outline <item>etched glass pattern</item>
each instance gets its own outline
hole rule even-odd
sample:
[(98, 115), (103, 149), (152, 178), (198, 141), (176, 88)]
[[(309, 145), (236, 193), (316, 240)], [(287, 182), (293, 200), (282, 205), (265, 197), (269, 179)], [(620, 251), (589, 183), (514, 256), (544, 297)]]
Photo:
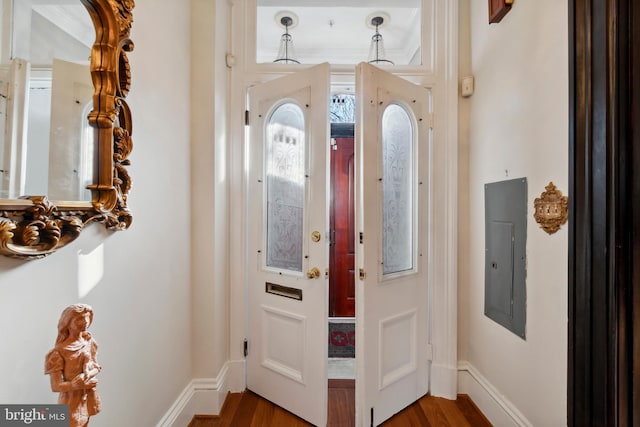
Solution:
[(266, 214), (267, 234), (266, 265), (269, 267), (302, 272), (304, 200), (305, 185), (305, 131), (304, 114), (300, 107), (292, 103), (287, 103), (278, 107), (271, 116), (267, 125), (265, 158), (266, 172)]
[(349, 94), (335, 94), (331, 97), (330, 108), (330, 123), (355, 123), (355, 95)]
[(382, 181), (383, 203), (382, 207), (383, 219), (382, 241), (383, 275), (391, 274), (413, 269), (414, 227), (413, 215), (414, 197), (414, 165), (413, 146), (414, 142), (412, 122), (406, 110), (397, 104), (391, 104), (384, 111), (382, 121), (382, 167), (383, 177)]

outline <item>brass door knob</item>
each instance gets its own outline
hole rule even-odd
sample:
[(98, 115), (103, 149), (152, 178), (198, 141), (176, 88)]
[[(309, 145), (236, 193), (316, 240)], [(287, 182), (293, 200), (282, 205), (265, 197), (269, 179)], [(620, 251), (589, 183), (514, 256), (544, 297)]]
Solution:
[(316, 267), (313, 268), (307, 272), (307, 277), (310, 279), (316, 279), (320, 277), (321, 275), (321, 274), (320, 270)]

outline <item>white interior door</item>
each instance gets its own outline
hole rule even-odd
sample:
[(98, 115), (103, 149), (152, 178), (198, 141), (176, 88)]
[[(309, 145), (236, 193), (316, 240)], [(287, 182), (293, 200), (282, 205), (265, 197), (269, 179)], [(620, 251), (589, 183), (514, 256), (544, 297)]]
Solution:
[(305, 70), (252, 87), (249, 92), (250, 137), (248, 183), (248, 328), (247, 385), (250, 390), (318, 426), (326, 426), (327, 406), (327, 316), (328, 220), (327, 183), (329, 73), (329, 64), (321, 64)]
[(8, 194), (3, 191), (7, 186), (5, 183), (5, 179), (9, 180), (5, 176), (5, 171), (9, 171), (9, 165), (5, 161), (5, 147), (11, 144), (6, 135), (8, 111), (7, 106), (7, 100), (9, 96), (9, 85), (8, 72), (4, 72), (0, 69), (0, 198), (7, 198)]
[(356, 228), (359, 234), (356, 243), (356, 266), (360, 274), (356, 298), (357, 339), (356, 354), (357, 366), (356, 379), (357, 425), (378, 425), (428, 392), (430, 365), (428, 314), (428, 225), (429, 165), (431, 138), (429, 126), (430, 108), (430, 91), (363, 62), (356, 69), (357, 106), (356, 139)]
[(94, 141), (86, 135), (93, 135), (92, 129), (88, 134), (82, 132), (87, 122), (87, 105), (92, 102), (94, 90), (88, 65), (54, 59), (52, 76), (53, 80), (52, 87), (50, 113), (51, 120), (50, 133), (48, 188), (47, 194), (50, 199), (58, 201), (65, 200), (91, 200), (91, 192), (86, 189), (87, 185), (93, 182), (93, 159)]
[(31, 72), (30, 64), (23, 59), (15, 58), (11, 63), (8, 74), (4, 79), (8, 82), (6, 112), (7, 112), (5, 133), (3, 148), (3, 162), (0, 166), (2, 170), (0, 190), (0, 198), (14, 199), (24, 195), (26, 182), (28, 121), (29, 95), (29, 84)]

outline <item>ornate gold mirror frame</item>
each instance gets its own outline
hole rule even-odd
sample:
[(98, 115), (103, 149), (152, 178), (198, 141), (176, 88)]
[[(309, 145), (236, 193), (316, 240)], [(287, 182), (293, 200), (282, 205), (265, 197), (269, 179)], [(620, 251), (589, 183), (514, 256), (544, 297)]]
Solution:
[(132, 131), (131, 112), (125, 100), (130, 88), (131, 76), (127, 52), (133, 51), (133, 43), (129, 38), (132, 21), (133, 0), (79, 0), (88, 9), (97, 35), (90, 56), (90, 71), (94, 88), (93, 108), (88, 117), (89, 124), (94, 128), (94, 141), (97, 154), (94, 160), (93, 184), (88, 186), (92, 195), (91, 202), (67, 202), (55, 204), (48, 200), (46, 196), (26, 196), (17, 200), (0, 200), (0, 254), (23, 259), (36, 259), (44, 257), (63, 247), (77, 238), (85, 225), (94, 221), (104, 223), (109, 230), (125, 230), (131, 225), (132, 217), (127, 206), (127, 197), (132, 183), (126, 168), (129, 164), (128, 157), (132, 149)]

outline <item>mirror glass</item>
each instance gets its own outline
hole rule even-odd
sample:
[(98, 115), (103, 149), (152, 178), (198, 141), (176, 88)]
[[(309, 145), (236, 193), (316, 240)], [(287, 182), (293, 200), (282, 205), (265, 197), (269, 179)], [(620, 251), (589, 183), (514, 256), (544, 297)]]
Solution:
[(95, 32), (89, 13), (79, 0), (5, 0), (2, 9), (2, 60), (0, 70), (0, 199), (15, 199), (25, 195), (46, 195), (51, 201), (91, 201), (91, 193), (85, 187), (93, 182), (94, 146), (92, 129), (88, 123), (87, 117), (92, 108), (93, 86), (89, 70), (89, 63)]
[[(316, 64), (324, 62), (335, 64), (356, 64), (360, 62), (373, 60), (377, 51), (382, 59), (390, 61), (397, 65), (418, 65), (422, 64), (421, 45), (422, 34), (421, 30), (422, 0), (377, 0), (365, 2), (361, 0), (257, 0), (256, 63), (272, 63), (278, 58), (282, 59), (282, 52), (286, 50), (288, 56), (303, 64)], [(377, 27), (371, 22), (376, 17), (381, 18), (378, 27), (380, 38), (377, 47), (372, 43)], [(284, 33), (288, 33), (291, 46), (285, 46), (282, 42)]]

